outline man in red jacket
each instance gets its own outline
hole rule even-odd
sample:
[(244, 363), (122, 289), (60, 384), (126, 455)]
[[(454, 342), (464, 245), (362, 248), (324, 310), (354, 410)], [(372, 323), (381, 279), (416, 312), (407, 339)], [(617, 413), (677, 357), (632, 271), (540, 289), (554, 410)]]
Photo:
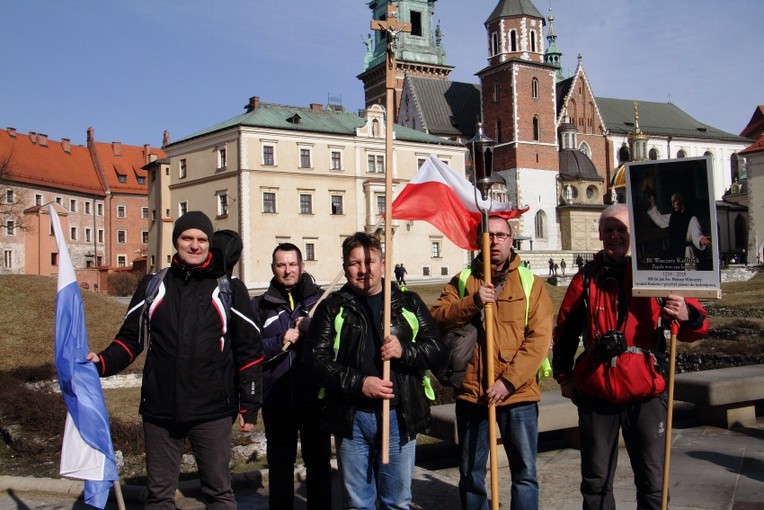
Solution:
[[(553, 338), (553, 360), (554, 376), (561, 386), (562, 394), (578, 405), (581, 455), (583, 509), (615, 509), (613, 482), (617, 461), (619, 428), (622, 432), (633, 468), (639, 509), (660, 509), (667, 412), (665, 383), (653, 363), (656, 358), (664, 359), (667, 329), (673, 320), (679, 323), (678, 340), (693, 341), (706, 335), (708, 328), (706, 313), (697, 300), (676, 295), (660, 298), (631, 296), (632, 280), (630, 259), (628, 255), (630, 238), (628, 210), (624, 204), (614, 204), (605, 209), (600, 216), (599, 236), (604, 248), (574, 276), (561, 305)], [(639, 375), (643, 372), (652, 383), (651, 390), (629, 398), (622, 392), (611, 392), (608, 388), (619, 386), (629, 392), (633, 384), (619, 374)], [(579, 337), (583, 337), (584, 351), (574, 363)]]

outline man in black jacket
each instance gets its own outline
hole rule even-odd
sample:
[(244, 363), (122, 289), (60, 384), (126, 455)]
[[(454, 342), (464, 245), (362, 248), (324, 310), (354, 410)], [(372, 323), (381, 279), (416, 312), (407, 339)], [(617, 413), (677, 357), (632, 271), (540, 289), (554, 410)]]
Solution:
[(274, 250), (272, 256), (272, 271), (274, 276), (267, 291), (253, 299), (256, 315), (262, 330), (263, 345), (266, 358), (263, 371), (264, 391), (263, 419), (267, 443), (267, 457), (269, 469), (269, 504), (271, 509), (290, 510), (294, 509), (294, 467), (299, 433), (302, 457), (307, 470), (306, 495), (308, 510), (331, 510), (331, 435), (319, 426), (319, 387), (314, 380), (306, 375), (302, 359), (308, 313), (323, 293), (311, 275), (303, 271), (303, 259), (300, 249), (292, 243), (281, 243)]
[[(383, 339), (383, 281), (384, 263), (379, 239), (358, 231), (343, 242), (343, 263), (347, 284), (320, 304), (310, 325), (304, 359), (310, 371), (324, 388), (325, 410), (323, 418), (335, 436), (340, 471), (344, 487), (344, 508), (375, 508), (378, 499), (383, 509), (408, 509), (411, 501), (411, 484), (415, 459), (416, 433), (422, 431), (430, 422), (430, 400), (435, 399), (426, 371), (445, 362), (446, 351), (439, 339), (438, 330), (426, 306), (416, 293), (402, 291), (393, 285), (391, 299), (390, 335)], [(390, 400), (389, 464), (381, 464), (381, 413), (383, 400)], [(390, 360), (391, 380), (383, 380), (383, 361)]]
[(236, 508), (229, 467), (231, 444), (231, 426), (238, 413), (240, 429), (245, 432), (253, 431), (262, 399), (261, 384), (262, 345), (246, 287), (239, 279), (231, 279), (232, 309), (230, 315), (220, 312), (227, 308), (218, 292), (218, 278), (226, 273), (221, 251), (209, 249), (214, 227), (208, 217), (200, 211), (190, 211), (174, 222), (173, 241), (177, 251), (148, 310), (150, 333), (145, 346), (141, 341), (141, 316), (151, 275), (144, 278), (133, 296), (123, 324), (112, 343), (99, 354), (89, 353), (87, 359), (94, 362), (102, 377), (116, 374), (130, 364), (143, 350), (147, 351), (141, 393), (140, 413), (143, 418), (146, 458), (148, 495), (145, 508), (175, 508), (174, 496), (178, 483), (183, 441), (188, 437), (197, 463), (203, 492), (209, 508)]

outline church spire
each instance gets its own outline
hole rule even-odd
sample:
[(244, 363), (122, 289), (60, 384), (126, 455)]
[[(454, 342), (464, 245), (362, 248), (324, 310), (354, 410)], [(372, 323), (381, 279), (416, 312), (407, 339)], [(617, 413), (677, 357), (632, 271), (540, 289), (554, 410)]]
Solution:
[[(412, 33), (402, 34), (400, 38), (396, 43), (396, 59), (402, 61), (418, 64), (446, 66), (445, 52), (442, 45), (442, 34), (439, 26), (434, 26), (434, 4), (436, 0), (398, 0), (396, 3), (399, 20), (412, 24)], [(385, 60), (386, 52), (385, 33), (376, 33), (371, 41), (365, 41), (368, 58), (364, 59), (364, 71), (374, 68)], [(373, 19), (385, 19), (388, 1), (374, 0), (369, 3), (369, 8), (373, 11)]]
[(544, 61), (549, 64), (554, 65), (557, 69), (555, 76), (556, 81), (559, 82), (563, 80), (561, 60), (562, 53), (558, 48), (556, 44), (557, 35), (553, 24), (554, 18), (551, 7), (550, 5), (548, 18), (549, 24), (549, 30), (546, 38), (548, 43), (544, 58)]
[[(434, 23), (435, 0), (372, 0), (367, 3), (373, 14), (372, 18), (376, 20), (386, 20), (388, 4), (392, 3), (395, 7), (398, 21), (411, 24), (411, 32), (398, 34), (395, 41), (396, 84), (394, 117), (397, 121), (397, 113), (403, 89), (404, 77), (423, 77), (446, 80), (453, 67), (446, 64), (446, 53), (443, 47), (443, 34), (439, 26)], [(374, 35), (362, 36), (366, 50), (363, 60), (363, 71), (357, 76), (364, 84), (366, 107), (385, 103), (385, 64), (387, 57), (387, 46), (386, 33), (377, 31)]]

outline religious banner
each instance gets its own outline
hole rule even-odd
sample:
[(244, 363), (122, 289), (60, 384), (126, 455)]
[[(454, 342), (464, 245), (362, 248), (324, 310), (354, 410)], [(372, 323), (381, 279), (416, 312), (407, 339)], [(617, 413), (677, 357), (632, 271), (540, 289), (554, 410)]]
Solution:
[(632, 162), (627, 164), (627, 202), (630, 212), (631, 247), (633, 276), (633, 294), (643, 296), (665, 296), (670, 293), (691, 297), (721, 298), (718, 248), (719, 245), (710, 156), (669, 160)]

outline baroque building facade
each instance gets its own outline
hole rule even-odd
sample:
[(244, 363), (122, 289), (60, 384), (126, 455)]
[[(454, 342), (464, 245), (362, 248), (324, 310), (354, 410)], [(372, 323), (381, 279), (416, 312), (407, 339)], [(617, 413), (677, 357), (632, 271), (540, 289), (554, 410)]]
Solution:
[[(265, 103), (255, 96), (250, 99), (247, 112), (163, 146), (168, 156), (149, 165), (149, 271), (168, 265), (173, 252), (171, 236), (172, 222), (187, 210), (200, 210), (210, 216), (216, 229), (231, 229), (241, 233), (244, 248), (236, 273), (251, 289), (265, 287), (271, 278), (271, 252), (279, 242), (292, 242), (303, 251), (306, 270), (322, 283), (332, 281), (341, 269), (341, 242), (354, 231), (382, 232), (385, 202), (385, 111), (380, 105), (372, 105), (357, 116), (336, 105), (301, 107)], [(404, 263), (411, 278), (445, 278), (465, 264), (465, 253), (427, 223), (394, 220), (393, 225), (393, 264)], [(454, 142), (395, 125), (394, 132), (393, 171), (394, 185), (397, 191), (411, 179), (425, 159), (433, 155), (463, 175), (466, 149)]]
[(148, 239), (146, 198), (147, 194), (146, 173), (142, 168), (148, 161), (165, 156), (161, 150), (146, 145), (141, 147), (125, 145), (119, 142), (96, 142), (93, 128), (87, 129), (87, 146), (75, 145), (68, 139), (52, 140), (42, 133), (19, 133), (13, 127), (0, 131), (0, 177), (2, 226), (0, 236), (3, 246), (3, 259), (0, 273), (46, 275), (57, 274), (58, 252), (52, 233), (47, 205), (54, 204), (62, 224), (72, 261), (81, 283), (87, 283), (87, 288), (106, 290), (105, 275), (114, 270), (129, 269), (145, 260)]

